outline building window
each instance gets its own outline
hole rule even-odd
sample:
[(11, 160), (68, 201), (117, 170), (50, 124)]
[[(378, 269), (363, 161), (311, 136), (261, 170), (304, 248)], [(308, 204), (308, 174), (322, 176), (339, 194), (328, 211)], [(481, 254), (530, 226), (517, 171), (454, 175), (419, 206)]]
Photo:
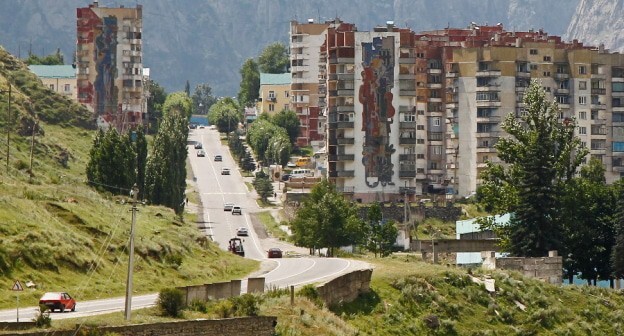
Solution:
[(586, 105), (586, 103), (587, 97), (585, 96), (579, 96), (578, 99), (578, 103), (582, 105)]
[(417, 144), (424, 144), (425, 142), (425, 140), (423, 139), (417, 139)]
[(550, 77), (551, 74), (550, 71), (544, 71), (543, 74), (544, 77)]
[(585, 120), (587, 119), (587, 115), (586, 111), (580, 111), (579, 114), (579, 119), (581, 120)]
[(423, 154), (417, 154), (417, 159), (425, 159), (425, 155)]
[(544, 56), (543, 59), (544, 62), (551, 62), (551, 56)]
[(418, 174), (424, 174), (424, 168), (417, 168), (416, 171)]
[(417, 114), (420, 115), (424, 115), (425, 113), (425, 111), (423, 110), (417, 110)]
[(442, 153), (442, 146), (432, 146), (431, 149), (432, 149), (432, 153), (435, 155), (441, 155)]
[(417, 130), (425, 130), (425, 129), (424, 125), (417, 125)]
[(581, 64), (578, 68), (579, 75), (580, 74), (585, 74), (587, 73), (586, 66), (582, 65)]
[(438, 168), (437, 162), (430, 162), (429, 168), (432, 170), (436, 170), (438, 169), (437, 166)]
[(440, 118), (436, 117), (432, 119), (433, 125), (434, 126), (440, 126)]
[(269, 91), (268, 94), (268, 99), (271, 100), (275, 100), (275, 92), (273, 91)]
[(532, 55), (536, 55), (538, 54), (538, 50), (536, 49), (530, 49), (530, 54)]
[(426, 55), (422, 52), (417, 52), (416, 55), (417, 58), (424, 58), (425, 56)]
[(492, 124), (488, 123), (477, 123), (477, 133), (488, 133), (492, 131)]
[(581, 135), (585, 135), (587, 134), (586, 129), (586, 127), (579, 127), (579, 134)]
[(579, 81), (579, 90), (586, 90), (587, 88), (587, 81)]
[(537, 70), (538, 67), (537, 64), (531, 64), (530, 67), (531, 70)]
[(71, 90), (71, 85), (69, 84), (65, 84), (64, 87), (64, 91), (66, 92), (70, 92)]
[(284, 94), (286, 98), (289, 98), (289, 91), (285, 91)]
[(269, 111), (272, 112), (275, 110), (275, 105), (273, 104), (269, 104), (268, 107), (269, 107)]

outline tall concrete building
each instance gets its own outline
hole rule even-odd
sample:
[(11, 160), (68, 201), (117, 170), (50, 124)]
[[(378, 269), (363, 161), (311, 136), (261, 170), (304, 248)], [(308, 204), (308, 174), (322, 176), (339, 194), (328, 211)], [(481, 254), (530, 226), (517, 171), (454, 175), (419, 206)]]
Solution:
[(76, 64), (78, 92), (78, 100), (93, 112), (97, 119), (98, 125), (102, 127), (114, 126), (122, 132), (135, 125), (142, 125), (147, 123), (146, 97), (144, 93), (142, 55), (142, 6), (138, 5), (134, 8), (108, 8), (99, 6), (98, 1), (85, 8), (77, 8), (77, 31)]
[(502, 121), (510, 114), (520, 116), (524, 108), (524, 92), (532, 79), (538, 80), (552, 100), (557, 101), (561, 110), (560, 122), (578, 121), (577, 134), (590, 150), (591, 156), (601, 160), (607, 169), (607, 181), (612, 182), (620, 178), (624, 170), (624, 55), (610, 53), (602, 48), (587, 47), (577, 41), (565, 42), (542, 31), (506, 32), (502, 26), (479, 26), (474, 23), (463, 29), (446, 29), (419, 33), (397, 27), (391, 22), (370, 31), (358, 31), (354, 25), (337, 21), (327, 24), (319, 35), (323, 41), (319, 53), (319, 101), (326, 101), (326, 121), (327, 177), (344, 193), (362, 201), (401, 199), (427, 193), (446, 194), (449, 198), (471, 195), (480, 183), (479, 176), (489, 162), (499, 162), (494, 145), (505, 134), (501, 128)]

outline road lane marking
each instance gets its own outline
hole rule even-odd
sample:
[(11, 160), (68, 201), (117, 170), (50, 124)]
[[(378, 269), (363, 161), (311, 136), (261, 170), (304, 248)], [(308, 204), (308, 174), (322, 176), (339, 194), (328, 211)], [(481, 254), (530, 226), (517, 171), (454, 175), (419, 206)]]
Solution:
[(248, 232), (253, 232), (250, 236), (257, 250), (260, 254), (260, 259), (269, 259), (264, 255), (264, 251), (262, 249), (258, 244), (257, 240), (255, 238), (255, 231), (250, 224), (249, 217), (247, 213), (246, 213), (242, 216), (244, 216), (246, 225), (247, 225)]
[[(271, 281), (271, 283), (272, 283), (297, 276), (306, 272), (316, 266), (316, 262), (315, 260), (311, 258), (306, 258), (312, 261), (312, 265), (302, 271), (298, 273), (292, 274), (286, 277), (281, 278)], [(265, 274), (265, 278), (266, 280), (266, 276)]]
[(297, 286), (301, 284), (307, 284), (312, 283), (325, 278), (334, 277), (334, 276), (343, 272), (350, 267), (351, 263), (349, 260), (345, 259), (334, 259), (337, 260), (343, 260), (347, 261), (347, 265), (340, 270), (335, 272), (328, 275), (323, 276), (311, 279), (297, 283), (291, 284), (293, 286)]

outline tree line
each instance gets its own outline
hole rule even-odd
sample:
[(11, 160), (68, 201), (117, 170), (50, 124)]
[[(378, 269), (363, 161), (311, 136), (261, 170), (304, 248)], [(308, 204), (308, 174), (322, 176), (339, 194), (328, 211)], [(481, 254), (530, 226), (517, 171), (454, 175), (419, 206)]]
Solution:
[(187, 142), (188, 132), (188, 122), (191, 112), (191, 99), (183, 92), (178, 92), (168, 95), (162, 106), (163, 115), (149, 153), (147, 143), (143, 129), (139, 127), (121, 136), (113, 126), (106, 131), (100, 129), (93, 142), (86, 170), (88, 183), (96, 189), (118, 195), (127, 194), (135, 182), (139, 188), (140, 197), (152, 204), (164, 205), (171, 208), (178, 214), (182, 213), (185, 205)]
[(477, 201), (490, 213), (511, 213), (511, 219), (507, 225), (495, 225), (491, 217), (480, 220), (482, 227), (494, 230), (501, 239), (502, 249), (515, 256), (543, 257), (551, 250), (557, 250), (563, 258), (565, 275), (571, 280), (575, 275), (595, 284), (597, 280), (610, 280), (624, 277), (624, 191), (621, 181), (611, 185), (606, 184), (605, 172), (602, 162), (594, 158), (587, 160), (588, 150), (575, 135), (576, 122), (575, 118), (560, 119), (560, 111), (556, 103), (548, 100), (545, 91), (538, 82), (533, 80), (524, 97), (525, 109), (519, 118), (512, 114), (505, 119), (501, 126), (510, 137), (501, 137), (495, 146), (501, 163), (488, 163), (488, 167), (481, 177), (483, 182), (477, 191)]

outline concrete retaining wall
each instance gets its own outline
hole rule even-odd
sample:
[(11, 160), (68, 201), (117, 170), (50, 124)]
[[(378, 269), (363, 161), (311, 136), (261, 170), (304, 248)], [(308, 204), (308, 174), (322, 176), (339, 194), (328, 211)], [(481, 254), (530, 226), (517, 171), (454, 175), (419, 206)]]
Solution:
[(8, 331), (25, 330), (30, 329), (35, 327), (35, 322), (30, 321), (28, 322), (0, 322), (0, 332)]
[(563, 274), (562, 257), (557, 255), (557, 251), (550, 251), (548, 257), (534, 258), (511, 257), (509, 258), (495, 258), (493, 252), (484, 252), (484, 258), (483, 267), (491, 269), (498, 269), (518, 271), (525, 276), (535, 278), (553, 284), (561, 284)]
[(264, 292), (265, 282), (265, 278), (261, 277), (262, 278), (248, 278), (247, 293), (262, 293)]
[[(184, 305), (187, 305), (194, 301), (206, 301), (211, 300), (224, 299), (240, 295), (241, 291), (241, 280), (232, 280), (228, 282), (224, 282), (200, 285), (181, 287), (176, 288), (182, 291), (184, 299)], [(263, 292), (264, 286), (262, 286), (262, 290), (256, 292)], [(264, 282), (264, 278), (262, 278), (263, 284)]]
[[(212, 320), (200, 320), (134, 325), (127, 326), (109, 327), (89, 328), (99, 330), (102, 334), (109, 333), (124, 336), (219, 336), (269, 336), (274, 335), (277, 318), (272, 316), (261, 316), (259, 317), (248, 317)], [(72, 336), (77, 334), (76, 330), (55, 331), (53, 332), (44, 332), (20, 333), (21, 336), (43, 336), (52, 334), (56, 336)], [(88, 329), (84, 327), (80, 329), (85, 331)]]
[(350, 302), (356, 299), (360, 294), (370, 292), (370, 282), (373, 269), (366, 269), (364, 270), (359, 270), (343, 275), (317, 287), (317, 290), (320, 298), (329, 306), (345, 302)]

